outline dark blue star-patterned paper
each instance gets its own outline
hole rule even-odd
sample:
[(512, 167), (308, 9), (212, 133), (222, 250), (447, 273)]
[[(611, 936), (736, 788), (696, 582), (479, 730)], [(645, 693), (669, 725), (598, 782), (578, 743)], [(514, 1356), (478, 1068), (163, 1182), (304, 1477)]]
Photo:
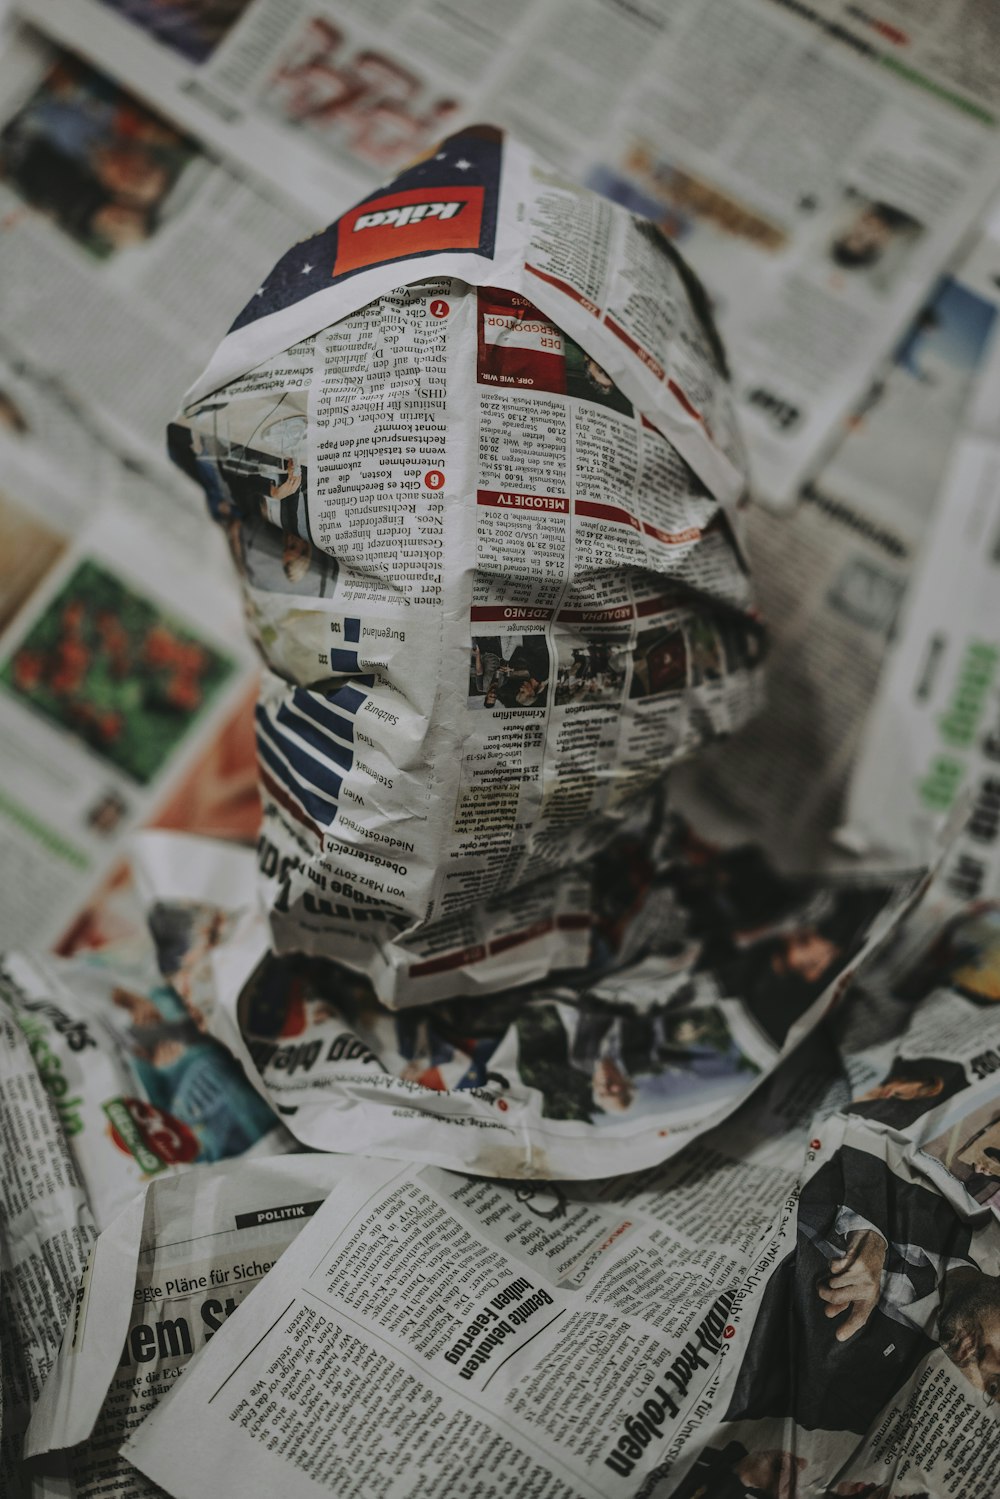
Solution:
[[(426, 189), (430, 194), (459, 186), (482, 186), (485, 190), (479, 245), (471, 250), (452, 252), (492, 256), (495, 242), (502, 144), (502, 133), (493, 126), (473, 126), (446, 139), (431, 156), (400, 174), (389, 186), (382, 186), (362, 201), (370, 204), (392, 193), (411, 188)], [(284, 255), (235, 320), (229, 331), (233, 332), (268, 315), (283, 310), (358, 273), (353, 269), (334, 277), (331, 272), (337, 253), (338, 220), (316, 235), (296, 245)], [(424, 250), (404, 259), (419, 259), (438, 252)]]

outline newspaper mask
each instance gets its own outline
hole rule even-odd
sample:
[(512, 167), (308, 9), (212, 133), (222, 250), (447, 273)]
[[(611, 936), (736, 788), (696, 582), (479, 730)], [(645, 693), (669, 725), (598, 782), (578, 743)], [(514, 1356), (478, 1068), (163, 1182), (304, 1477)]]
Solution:
[(668, 767), (707, 739), (733, 731), (758, 706), (760, 638), (735, 530), (745, 479), (720, 350), (697, 282), (655, 227), (555, 175), (542, 161), (489, 126), (461, 133), (282, 259), (238, 317), (169, 433), (173, 458), (203, 485), (213, 517), (225, 527), (243, 581), (248, 617), (267, 665), (256, 716), (264, 819), (259, 860), (277, 948), (333, 957), (369, 975), (382, 1001), (394, 1006), (510, 987), (593, 959), (595, 855), (626, 827), (649, 828)]

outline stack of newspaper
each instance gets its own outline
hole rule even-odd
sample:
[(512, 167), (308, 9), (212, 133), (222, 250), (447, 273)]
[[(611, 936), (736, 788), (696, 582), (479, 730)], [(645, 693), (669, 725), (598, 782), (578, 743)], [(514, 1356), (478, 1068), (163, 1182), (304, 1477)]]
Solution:
[(1000, 443), (1000, 134), (1000, 21), (970, 3), (958, 17), (902, 0), (868, 11), (833, 0), (549, 0), (532, 7), (322, 0), (34, 0), (0, 56), (0, 226), (6, 248), (0, 362), (0, 730), (6, 750), (0, 837), (0, 1489), (14, 1499), (309, 1494), (624, 1496), (996, 1495), (996, 1408), (1000, 1387)]

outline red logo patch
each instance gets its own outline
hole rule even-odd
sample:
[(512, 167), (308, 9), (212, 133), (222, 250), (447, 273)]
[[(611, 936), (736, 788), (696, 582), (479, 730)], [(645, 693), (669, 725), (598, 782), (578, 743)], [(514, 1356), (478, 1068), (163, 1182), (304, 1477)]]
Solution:
[(480, 241), (485, 188), (479, 186), (443, 188), (416, 188), (387, 193), (384, 197), (363, 203), (343, 216), (338, 223), (337, 254), (332, 273), (334, 277), (353, 271), (433, 251), (478, 249)]
[[(134, 1124), (142, 1142), (153, 1155), (166, 1164), (188, 1164), (196, 1161), (200, 1153), (199, 1139), (186, 1124), (168, 1112), (140, 1099), (124, 1098), (123, 1103)], [(117, 1128), (112, 1124), (111, 1135), (116, 1146), (126, 1154), (134, 1154)]]

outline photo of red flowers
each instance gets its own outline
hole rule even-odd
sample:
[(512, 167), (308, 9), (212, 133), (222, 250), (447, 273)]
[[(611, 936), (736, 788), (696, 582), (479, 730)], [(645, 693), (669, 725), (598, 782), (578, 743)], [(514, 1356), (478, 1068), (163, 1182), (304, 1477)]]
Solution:
[(178, 624), (156, 605), (89, 558), (81, 563), (0, 671), (1, 682), (43, 716), (80, 737), (96, 752), (143, 786), (154, 778), (192, 724), (230, 678), (235, 663)]

